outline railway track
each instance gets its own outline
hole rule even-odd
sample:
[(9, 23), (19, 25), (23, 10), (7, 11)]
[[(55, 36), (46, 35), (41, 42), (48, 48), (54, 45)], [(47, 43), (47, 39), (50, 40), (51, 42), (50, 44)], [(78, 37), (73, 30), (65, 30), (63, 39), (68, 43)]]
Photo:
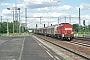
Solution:
[(84, 37), (78, 37), (74, 39), (79, 40), (81, 40), (90, 41), (90, 38)]
[(71, 42), (67, 42), (69, 43), (78, 45), (90, 48), (90, 44), (85, 43), (83, 42), (84, 43), (75, 41), (69, 41)]
[(70, 42), (70, 43), (75, 44), (86, 47), (90, 48), (90, 38), (78, 38), (76, 39), (75, 39), (71, 41)]
[[(53, 41), (48, 40), (42, 37), (38, 37), (50, 43), (62, 48), (69, 51), (82, 57), (88, 60), (90, 60), (90, 56), (86, 55), (83, 53), (79, 51), (75, 50), (72, 49), (62, 45), (57, 43)], [(71, 43), (81, 45), (86, 47), (90, 47), (90, 45), (85, 44), (77, 42), (73, 43), (75, 41), (70, 41), (72, 42), (68, 42)], [(65, 42), (66, 42), (66, 41), (65, 40)]]

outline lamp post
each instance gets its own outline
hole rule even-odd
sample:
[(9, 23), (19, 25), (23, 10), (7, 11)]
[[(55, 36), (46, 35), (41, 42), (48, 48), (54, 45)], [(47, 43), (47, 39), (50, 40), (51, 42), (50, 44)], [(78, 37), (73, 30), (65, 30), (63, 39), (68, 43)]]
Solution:
[(21, 33), (20, 30), (20, 8), (18, 8), (19, 12), (19, 35)]
[[(25, 21), (26, 19), (25, 24), (26, 22), (25, 30), (28, 30), (27, 29), (27, 8), (25, 8)], [(27, 32), (28, 31), (26, 31), (26, 32)]]
[[(18, 19), (18, 15), (17, 10), (19, 10), (19, 34), (20, 32), (20, 8), (17, 8), (16, 6), (15, 11), (15, 19), (17, 20)], [(14, 23), (15, 25), (14, 20), (14, 8), (13, 11), (13, 35), (14, 33)], [(18, 32), (18, 20), (17, 22), (17, 34)], [(10, 8), (6, 8), (9, 10), (10, 10)], [(16, 16), (17, 16), (17, 17), (16, 18)]]
[(9, 32), (8, 27), (8, 18), (7, 20), (7, 37)]
[[(14, 9), (13, 11), (13, 36), (14, 34)], [(9, 10), (10, 10), (10, 8), (6, 8)]]
[(1, 17), (1, 34), (2, 32), (2, 15)]
[(13, 11), (13, 36), (14, 34), (14, 9)]

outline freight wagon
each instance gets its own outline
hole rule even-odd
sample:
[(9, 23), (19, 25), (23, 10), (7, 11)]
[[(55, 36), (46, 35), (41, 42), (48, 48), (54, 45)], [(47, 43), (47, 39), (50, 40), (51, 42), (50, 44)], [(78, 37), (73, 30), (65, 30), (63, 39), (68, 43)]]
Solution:
[(64, 39), (71, 41), (74, 37), (73, 30), (73, 26), (68, 23), (60, 23), (62, 24), (57, 25), (59, 24), (55, 25), (54, 25), (42, 28), (36, 30), (36, 33), (41, 35), (45, 35), (50, 37), (59, 38), (57, 39), (62, 39), (66, 40)]

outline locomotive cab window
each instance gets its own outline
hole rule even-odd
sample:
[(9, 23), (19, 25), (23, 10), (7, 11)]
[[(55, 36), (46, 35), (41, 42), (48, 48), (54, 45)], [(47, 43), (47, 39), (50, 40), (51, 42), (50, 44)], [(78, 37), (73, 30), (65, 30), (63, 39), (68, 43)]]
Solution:
[(61, 24), (61, 26), (64, 26), (64, 24)]

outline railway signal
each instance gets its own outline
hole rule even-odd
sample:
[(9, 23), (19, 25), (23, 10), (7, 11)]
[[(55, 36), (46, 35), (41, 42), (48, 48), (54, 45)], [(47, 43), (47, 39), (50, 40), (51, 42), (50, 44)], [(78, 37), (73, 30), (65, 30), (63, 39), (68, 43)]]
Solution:
[(83, 20), (83, 24), (85, 27), (85, 20)]
[(36, 30), (37, 28), (37, 23), (36, 25)]
[(45, 23), (44, 26), (45, 28)]

